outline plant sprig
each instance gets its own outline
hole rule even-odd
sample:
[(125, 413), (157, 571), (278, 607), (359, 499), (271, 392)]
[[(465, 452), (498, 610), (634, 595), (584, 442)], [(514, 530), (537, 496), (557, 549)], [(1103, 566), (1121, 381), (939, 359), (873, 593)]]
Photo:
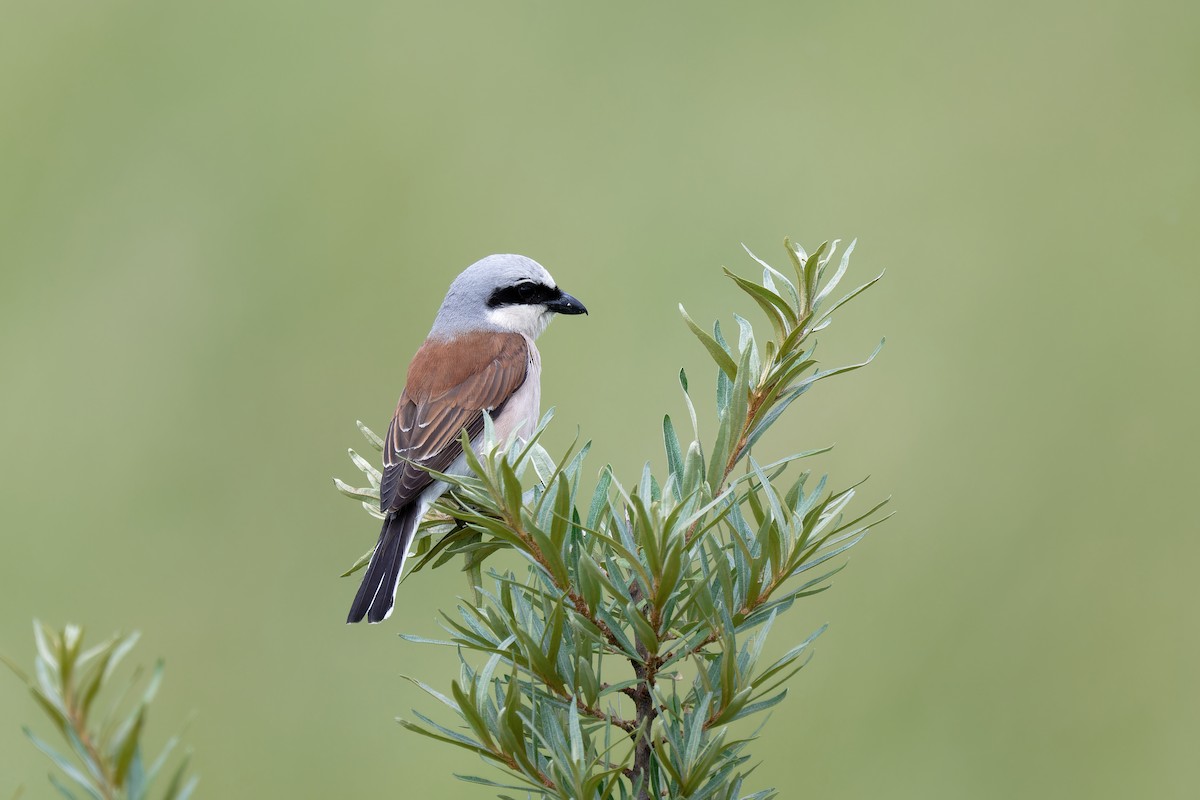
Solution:
[[(50, 773), (49, 780), (61, 796), (71, 800), (84, 797), (94, 800), (148, 800), (151, 787), (167, 765), (179, 739), (172, 736), (156, 759), (148, 765), (143, 758), (142, 739), (150, 705), (161, 683), (164, 665), (160, 659), (146, 677), (142, 668), (137, 668), (117, 695), (111, 698), (106, 711), (99, 713), (100, 697), (115, 679), (118, 666), (138, 641), (139, 634), (117, 634), (95, 646), (84, 650), (82, 628), (68, 624), (60, 632), (35, 620), (34, 633), (36, 648), (33, 678), (7, 657), (0, 658), (28, 687), (33, 698), (50, 719), (61, 738), (70, 746), (69, 755), (57, 750), (26, 726), (22, 730), (35, 746), (50, 758), (61, 774)], [(188, 800), (199, 779), (186, 777), (190, 755), (185, 755), (170, 773), (161, 800)], [(140, 697), (131, 702), (127, 700), (140, 685)]]
[[(680, 307), (680, 314), (716, 366), (717, 434), (704, 446), (685, 372), (679, 375), (693, 435), (685, 447), (669, 415), (662, 420), (667, 469), (661, 481), (647, 465), (634, 485), (622, 485), (606, 465), (590, 490), (581, 485), (588, 443), (553, 459), (539, 442), (552, 415), (546, 414), (529, 442), (496, 443), (488, 424), (481, 456), (463, 439), (470, 474), (435, 476), (453, 487), (421, 530), (418, 568), (463, 555), (473, 597), (443, 616), (444, 640), (406, 639), (456, 648), (461, 669), (446, 693), (414, 678), (413, 682), (445, 706), (460, 723), (453, 729), (421, 714), (400, 723), (413, 732), (465, 749), (500, 769), (507, 781), (460, 775), (463, 780), (536, 796), (577, 799), (676, 797), (763, 800), (776, 795), (769, 789), (742, 796), (750, 738), (734, 735), (733, 723), (766, 712), (785, 700), (785, 683), (807, 663), (821, 628), (775, 661), (762, 665), (764, 644), (775, 621), (801, 599), (825, 590), (840, 567), (829, 564), (883, 520), (880, 501), (864, 513), (848, 515), (859, 485), (833, 491), (805, 470), (783, 479), (800, 462), (830, 448), (807, 449), (764, 466), (750, 453), (786, 409), (821, 380), (865, 367), (879, 350), (857, 364), (820, 370), (812, 336), (830, 325), (833, 311), (877, 281), (878, 277), (825, 307), (848, 268), (853, 242), (830, 270), (838, 243), (820, 245), (811, 255), (785, 239), (793, 278), (746, 251), (763, 268), (761, 283), (725, 271), (765, 314), (774, 335), (760, 346), (751, 323), (736, 314), (736, 344), (727, 340), (718, 322), (709, 334)], [(379, 472), (352, 451), (353, 462), (369, 479), (364, 489), (337, 482), (339, 490), (375, 511)], [(501, 549), (514, 551), (529, 564), (525, 575), (489, 568), (486, 588), (481, 569), (487, 557)], [(379, 438), (359, 423), (370, 444)]]

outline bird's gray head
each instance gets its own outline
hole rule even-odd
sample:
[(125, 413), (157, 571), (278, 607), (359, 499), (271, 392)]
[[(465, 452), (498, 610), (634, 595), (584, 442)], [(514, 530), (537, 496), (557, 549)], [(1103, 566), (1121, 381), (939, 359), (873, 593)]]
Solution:
[(545, 328), (555, 313), (570, 314), (586, 314), (587, 310), (577, 299), (559, 289), (550, 274), (538, 263), (522, 255), (502, 254), (488, 256), (473, 264), (457, 276), (451, 285), (435, 319), (430, 335), (441, 338), (482, 330), (522, 333), (535, 339)]

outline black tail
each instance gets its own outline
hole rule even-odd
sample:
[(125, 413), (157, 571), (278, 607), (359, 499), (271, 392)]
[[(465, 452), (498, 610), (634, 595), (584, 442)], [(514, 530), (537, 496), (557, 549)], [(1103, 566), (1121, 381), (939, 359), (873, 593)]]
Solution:
[(417, 512), (419, 504), (415, 503), (395, 512), (384, 521), (379, 540), (367, 567), (347, 619), (348, 623), (360, 622), (365, 616), (370, 623), (380, 622), (389, 615), (393, 607), (396, 589), (404, 562), (418, 522)]

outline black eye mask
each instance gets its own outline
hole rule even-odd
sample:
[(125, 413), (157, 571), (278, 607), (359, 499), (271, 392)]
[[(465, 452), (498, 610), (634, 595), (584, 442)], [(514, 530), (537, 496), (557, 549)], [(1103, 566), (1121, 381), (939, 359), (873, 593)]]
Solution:
[(552, 287), (530, 281), (523, 281), (515, 285), (499, 288), (493, 292), (488, 301), (488, 306), (492, 308), (507, 305), (537, 305), (555, 301), (562, 296), (561, 290), (556, 287)]

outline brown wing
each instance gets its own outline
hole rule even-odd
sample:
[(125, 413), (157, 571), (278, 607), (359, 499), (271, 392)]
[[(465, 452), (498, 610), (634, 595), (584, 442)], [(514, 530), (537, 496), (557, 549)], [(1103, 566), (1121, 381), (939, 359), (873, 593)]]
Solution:
[(407, 383), (399, 401), (384, 443), (384, 468), (380, 493), (382, 511), (396, 510), (409, 503), (432, 482), (432, 477), (417, 465), (444, 472), (462, 453), (459, 434), (465, 428), (472, 439), (483, 430), (483, 410), (494, 415), (524, 382), (528, 371), (529, 355), (527, 342), (521, 334), (480, 332), (461, 336), (450, 342), (427, 341), (416, 354), (409, 368)]

